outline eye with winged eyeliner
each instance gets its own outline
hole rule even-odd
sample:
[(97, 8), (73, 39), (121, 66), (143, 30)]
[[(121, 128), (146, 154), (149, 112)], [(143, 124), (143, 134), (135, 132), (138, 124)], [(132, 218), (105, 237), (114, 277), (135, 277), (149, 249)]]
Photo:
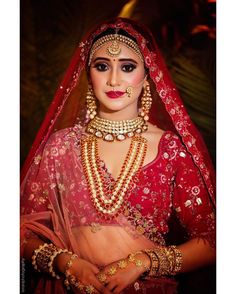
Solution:
[[(117, 60), (121, 63), (121, 67), (122, 71), (126, 72), (127, 73), (131, 72), (136, 68), (138, 63), (134, 60), (130, 58), (122, 58)], [(109, 69), (109, 65), (111, 61), (109, 58), (101, 57), (97, 57), (92, 63), (94, 68), (95, 68), (99, 71), (105, 71)]]

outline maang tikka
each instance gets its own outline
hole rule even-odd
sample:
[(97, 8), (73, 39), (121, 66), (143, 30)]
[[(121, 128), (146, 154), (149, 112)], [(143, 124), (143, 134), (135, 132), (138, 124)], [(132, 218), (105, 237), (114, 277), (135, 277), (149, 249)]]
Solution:
[(151, 92), (150, 89), (150, 85), (148, 81), (146, 81), (146, 86), (144, 88), (143, 95), (141, 99), (141, 110), (140, 114), (146, 122), (147, 121), (149, 120), (149, 112), (151, 108), (152, 102)]
[(88, 87), (88, 88), (86, 96), (87, 115), (88, 115), (90, 119), (93, 119), (96, 115), (97, 114), (96, 111), (97, 107), (95, 97), (92, 86), (89, 82)]

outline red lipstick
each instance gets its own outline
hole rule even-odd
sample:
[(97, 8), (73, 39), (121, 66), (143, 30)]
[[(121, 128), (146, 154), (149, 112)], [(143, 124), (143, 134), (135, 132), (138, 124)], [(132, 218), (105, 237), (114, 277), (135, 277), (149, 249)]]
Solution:
[(118, 98), (123, 95), (125, 94), (125, 92), (119, 91), (108, 91), (110, 92), (105, 92), (108, 97), (113, 99)]

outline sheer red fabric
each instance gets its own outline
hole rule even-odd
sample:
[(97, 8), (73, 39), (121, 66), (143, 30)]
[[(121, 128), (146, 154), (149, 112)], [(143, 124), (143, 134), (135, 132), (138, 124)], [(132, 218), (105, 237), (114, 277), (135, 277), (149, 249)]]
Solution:
[[(169, 75), (158, 48), (150, 32), (143, 26), (127, 19), (117, 18), (101, 25), (86, 36), (76, 50), (65, 76), (58, 89), (44, 121), (39, 131), (22, 171), (21, 200), (21, 249), (23, 254), (25, 244), (30, 237), (36, 235), (47, 242), (51, 242), (61, 248), (66, 248), (100, 267), (125, 257), (131, 252), (166, 244), (165, 237), (169, 230), (168, 221), (174, 210), (188, 234), (189, 238), (200, 237), (214, 244), (215, 224), (214, 215), (215, 193), (215, 177), (210, 158), (202, 138), (189, 117)], [(91, 203), (80, 157), (80, 140), (86, 120), (85, 111), (85, 95), (87, 87), (86, 67), (90, 49), (94, 38), (109, 28), (121, 28), (136, 39), (148, 70), (152, 96), (154, 101), (151, 109), (150, 122), (165, 130), (159, 144), (157, 157), (142, 169), (126, 196), (126, 205), (120, 215), (111, 221), (100, 219)], [(176, 282), (170, 278), (161, 278), (150, 281), (139, 282), (140, 290), (135, 293), (176, 293)], [(67, 293), (62, 282), (40, 276), (35, 293)], [(114, 180), (106, 168), (105, 163), (100, 161), (106, 179), (107, 189), (112, 189)], [(123, 292), (132, 294), (133, 286)], [(117, 245), (108, 247), (108, 243)]]

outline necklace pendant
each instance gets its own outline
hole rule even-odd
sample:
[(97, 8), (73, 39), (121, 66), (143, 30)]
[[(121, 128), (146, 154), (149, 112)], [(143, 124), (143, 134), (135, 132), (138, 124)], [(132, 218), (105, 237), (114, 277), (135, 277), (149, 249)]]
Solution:
[(104, 140), (107, 141), (111, 142), (114, 141), (114, 138), (112, 134), (107, 134), (104, 136)]
[(116, 136), (116, 138), (118, 141), (122, 141), (125, 140), (126, 137), (124, 136), (126, 135), (120, 134)]
[(128, 132), (127, 135), (127, 137), (132, 138), (134, 136), (134, 132)]
[(96, 137), (101, 138), (103, 137), (103, 135), (101, 131), (96, 131), (95, 134)]

